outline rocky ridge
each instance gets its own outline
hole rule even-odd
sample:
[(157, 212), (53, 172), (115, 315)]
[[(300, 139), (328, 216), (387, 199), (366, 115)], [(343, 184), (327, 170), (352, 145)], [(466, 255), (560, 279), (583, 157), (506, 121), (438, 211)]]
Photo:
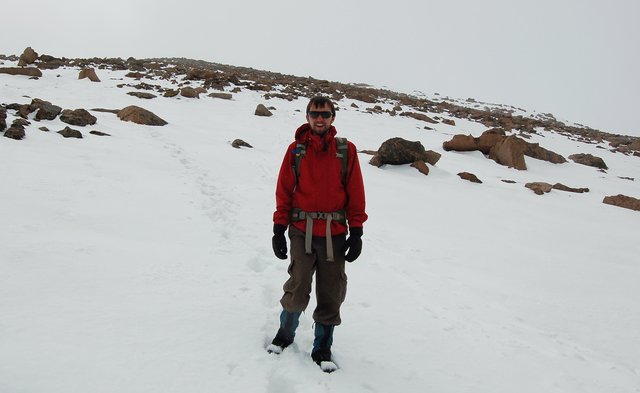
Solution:
[[(29, 76), (36, 79), (42, 75), (41, 71), (65, 67), (79, 69), (79, 79), (87, 78), (93, 82), (99, 82), (99, 69), (127, 71), (128, 82), (117, 86), (137, 90), (128, 94), (144, 99), (179, 96), (198, 99), (202, 93), (217, 99), (231, 99), (233, 94), (245, 89), (259, 92), (266, 101), (275, 98), (292, 101), (301, 97), (325, 95), (337, 102), (347, 98), (370, 106), (363, 110), (372, 114), (394, 116), (406, 116), (425, 123), (424, 128), (430, 129), (429, 124), (443, 123), (455, 127), (456, 118), (480, 123), (490, 129), (479, 136), (457, 134), (442, 146), (447, 151), (479, 151), (499, 164), (526, 171), (524, 155), (558, 164), (568, 161), (563, 156), (526, 141), (531, 135), (545, 131), (551, 131), (583, 143), (599, 144), (608, 143), (612, 152), (640, 157), (640, 138), (609, 133), (579, 125), (568, 125), (555, 119), (551, 114), (532, 116), (517, 115), (518, 108), (485, 106), (471, 99), (464, 103), (448, 99), (435, 100), (357, 84), (348, 84), (282, 74), (278, 73), (184, 58), (121, 59), (117, 58), (70, 59), (38, 54), (28, 47), (20, 57), (0, 55), (0, 60), (17, 61), (20, 67), (0, 67), (0, 73)], [(29, 124), (29, 116), (35, 112), (34, 121), (51, 120), (59, 116), (64, 123), (82, 126), (95, 124), (95, 118), (85, 109), (65, 109), (35, 97), (30, 103), (3, 103), (0, 107), (0, 130), (7, 138), (20, 139), (26, 137), (24, 127)], [(438, 153), (426, 151), (420, 143), (395, 138), (382, 144), (370, 162), (377, 166), (410, 164), (428, 176), (428, 165), (435, 165), (440, 157)], [(161, 126), (167, 123), (158, 116), (140, 107), (132, 106), (120, 109), (91, 109), (115, 113), (121, 120), (151, 125)], [(606, 170), (607, 166), (601, 158), (577, 154), (569, 157), (572, 161)], [(536, 193), (543, 194), (553, 189), (575, 192), (588, 192), (588, 188), (555, 187), (542, 182), (535, 186)], [(270, 116), (273, 109), (260, 104), (256, 109), (256, 116)], [(82, 138), (81, 132), (66, 128), (58, 132), (64, 136)], [(14, 111), (19, 118), (7, 129), (7, 111)], [(477, 183), (482, 183), (474, 174), (466, 172), (460, 178)], [(175, 88), (169, 88), (148, 82), (159, 79), (169, 81)], [(109, 135), (94, 129), (93, 135)], [(383, 109), (380, 104), (390, 104), (391, 109)], [(244, 142), (233, 147), (250, 147)], [(634, 206), (625, 199), (624, 207)]]

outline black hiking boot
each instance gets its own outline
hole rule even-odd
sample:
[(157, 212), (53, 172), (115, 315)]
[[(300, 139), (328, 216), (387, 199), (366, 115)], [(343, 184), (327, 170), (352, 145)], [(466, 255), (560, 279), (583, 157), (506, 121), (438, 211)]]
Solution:
[(280, 327), (275, 337), (267, 348), (267, 352), (270, 353), (280, 354), (286, 348), (293, 343), (296, 329), (297, 329), (301, 312), (290, 312), (283, 310), (280, 315)]

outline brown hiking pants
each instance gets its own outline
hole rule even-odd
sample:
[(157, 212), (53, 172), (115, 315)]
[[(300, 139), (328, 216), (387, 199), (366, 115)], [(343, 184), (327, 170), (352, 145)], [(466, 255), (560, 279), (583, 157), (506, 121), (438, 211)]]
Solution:
[(316, 323), (327, 325), (337, 325), (341, 324), (340, 313), (340, 307), (346, 297), (347, 279), (345, 272), (345, 263), (343, 247), (345, 242), (346, 235), (332, 236), (334, 255), (334, 261), (327, 261), (327, 246), (325, 237), (312, 237), (312, 254), (305, 254), (305, 233), (290, 225), (289, 230), (291, 261), (288, 270), (290, 276), (283, 286), (284, 294), (280, 302), (284, 309), (289, 312), (304, 311), (309, 303), (314, 272), (316, 276), (316, 285), (315, 289), (317, 304), (312, 317)]

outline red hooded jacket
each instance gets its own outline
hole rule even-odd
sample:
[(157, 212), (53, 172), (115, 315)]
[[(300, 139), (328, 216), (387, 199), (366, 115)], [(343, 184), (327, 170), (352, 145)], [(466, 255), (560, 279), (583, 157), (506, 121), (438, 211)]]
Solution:
[[(307, 123), (298, 128), (295, 134), (295, 141), (290, 144), (283, 160), (279, 173), (276, 190), (276, 210), (273, 217), (274, 224), (290, 225), (290, 213), (292, 208), (298, 208), (306, 212), (333, 212), (345, 210), (349, 227), (362, 227), (367, 218), (365, 211), (365, 196), (363, 180), (355, 145), (348, 141), (348, 157), (346, 179), (344, 187), (342, 181), (342, 160), (337, 157), (336, 129), (332, 126), (323, 136), (315, 135)], [(296, 157), (296, 147), (297, 143), (304, 143), (306, 147), (306, 155), (300, 160), (298, 181), (296, 186), (294, 170), (292, 165)], [(326, 237), (326, 220), (316, 219), (313, 226), (313, 236)], [(332, 236), (338, 235), (346, 232), (347, 228), (341, 222), (331, 221)], [(305, 221), (296, 221), (291, 224), (304, 232), (305, 228)]]

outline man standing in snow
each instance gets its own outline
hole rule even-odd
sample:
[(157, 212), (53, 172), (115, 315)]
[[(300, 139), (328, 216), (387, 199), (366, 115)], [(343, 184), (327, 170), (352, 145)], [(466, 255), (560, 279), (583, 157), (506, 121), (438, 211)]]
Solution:
[(276, 210), (273, 217), (274, 223), (272, 244), (275, 255), (281, 259), (287, 259), (287, 243), (284, 232), (289, 228), (288, 234), (291, 244), (291, 260), (288, 270), (290, 276), (283, 286), (284, 294), (280, 300), (283, 310), (280, 315), (280, 328), (267, 351), (279, 353), (293, 342), (300, 315), (309, 303), (314, 272), (316, 276), (316, 293), (317, 305), (313, 314), (315, 325), (315, 336), (311, 358), (326, 371), (333, 371), (336, 365), (331, 362), (331, 349), (334, 327), (341, 323), (340, 308), (346, 296), (347, 278), (345, 272), (345, 261), (352, 262), (360, 256), (362, 245), (363, 224), (366, 220), (364, 184), (355, 145), (343, 138), (336, 137), (337, 132), (333, 124), (336, 115), (334, 105), (329, 99), (322, 97), (313, 97), (308, 104), (306, 111), (306, 122), (296, 130), (294, 142), (289, 145), (280, 169), (276, 189)]

